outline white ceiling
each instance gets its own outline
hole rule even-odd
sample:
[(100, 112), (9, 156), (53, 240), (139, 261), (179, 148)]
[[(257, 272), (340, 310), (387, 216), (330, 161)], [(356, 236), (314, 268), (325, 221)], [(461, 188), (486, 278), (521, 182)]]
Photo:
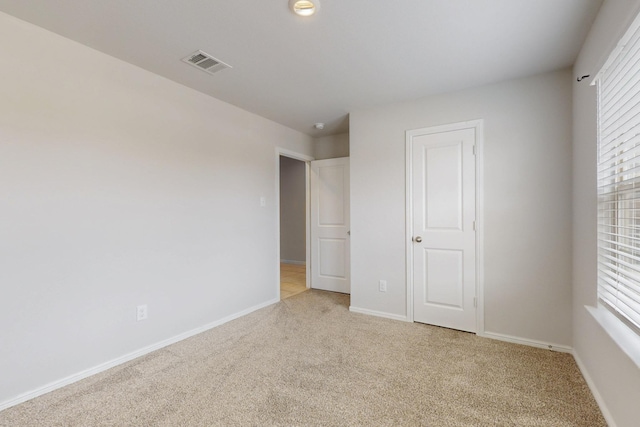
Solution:
[[(348, 115), (351, 111), (563, 68), (571, 65), (603, 0), (323, 0), (319, 13), (309, 18), (298, 17), (288, 10), (287, 0), (0, 0), (0, 10), (207, 94), (313, 136), (341, 133), (348, 130)], [(199, 48), (234, 67), (211, 75), (182, 63), (181, 59)], [(315, 122), (327, 123), (324, 132), (312, 129)]]

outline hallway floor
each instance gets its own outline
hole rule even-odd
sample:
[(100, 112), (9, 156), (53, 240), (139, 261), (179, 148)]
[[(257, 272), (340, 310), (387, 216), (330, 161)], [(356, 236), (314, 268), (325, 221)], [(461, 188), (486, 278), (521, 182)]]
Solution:
[(306, 269), (305, 265), (299, 265), (280, 263), (280, 284), (281, 300), (282, 300), (301, 293), (307, 291), (306, 284)]

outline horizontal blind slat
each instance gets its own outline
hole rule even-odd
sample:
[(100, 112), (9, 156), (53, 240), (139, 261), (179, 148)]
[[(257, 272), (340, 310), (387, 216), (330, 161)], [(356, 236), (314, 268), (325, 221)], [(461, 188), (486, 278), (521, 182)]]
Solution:
[(633, 29), (623, 37), (624, 47), (616, 49), (607, 62), (598, 80), (599, 97), (598, 108), (598, 137), (597, 193), (598, 207), (597, 213), (598, 269), (598, 298), (633, 325), (640, 326), (640, 18), (636, 18)]
[(640, 102), (639, 100), (640, 96), (636, 95), (629, 100), (627, 105), (621, 105), (619, 110), (614, 113), (609, 114), (609, 117), (602, 117), (601, 129), (604, 135), (612, 133), (618, 129), (623, 129), (625, 124), (630, 123), (632, 126), (635, 122), (633, 118), (637, 117), (640, 112)]
[[(619, 292), (624, 294), (636, 301), (640, 304), (640, 292), (639, 294), (640, 287), (634, 283), (634, 276), (627, 277), (619, 274), (617, 275), (613, 274), (605, 280), (613, 286), (614, 285)], [(602, 266), (607, 267), (611, 267), (615, 268), (614, 264), (606, 263), (601, 263)]]
[(608, 110), (612, 109), (612, 103), (615, 107), (615, 95), (621, 92), (629, 78), (630, 70), (637, 69), (640, 56), (640, 28), (637, 30), (626, 44), (624, 48), (619, 54), (619, 61), (616, 61), (604, 72), (603, 79), (606, 83), (605, 87), (607, 91), (601, 99), (602, 108)]

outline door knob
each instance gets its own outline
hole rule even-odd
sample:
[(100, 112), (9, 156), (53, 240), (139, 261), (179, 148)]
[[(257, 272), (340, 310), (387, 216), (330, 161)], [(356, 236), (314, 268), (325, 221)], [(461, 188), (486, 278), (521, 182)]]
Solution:
[(418, 243), (422, 242), (422, 237), (420, 236), (416, 236), (414, 239), (414, 241)]

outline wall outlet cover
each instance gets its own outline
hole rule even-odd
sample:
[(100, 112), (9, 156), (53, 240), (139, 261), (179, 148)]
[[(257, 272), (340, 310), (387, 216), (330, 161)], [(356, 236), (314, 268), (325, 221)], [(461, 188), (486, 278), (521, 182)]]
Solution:
[(387, 281), (385, 280), (380, 280), (379, 283), (379, 291), (382, 292), (387, 292)]
[(137, 321), (139, 321), (144, 320), (148, 318), (148, 309), (146, 304), (144, 305), (138, 305), (136, 308), (136, 315)]

